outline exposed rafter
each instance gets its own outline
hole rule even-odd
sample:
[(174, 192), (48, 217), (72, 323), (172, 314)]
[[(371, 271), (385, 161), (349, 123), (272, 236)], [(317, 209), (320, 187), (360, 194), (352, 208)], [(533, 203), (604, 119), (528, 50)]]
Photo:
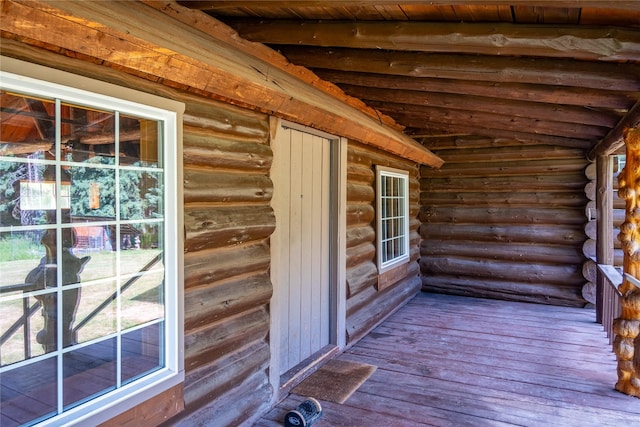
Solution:
[(640, 91), (640, 64), (626, 64), (622, 67), (614, 63), (598, 63), (559, 59), (501, 57), (474, 55), (432, 54), (417, 52), (388, 51), (365, 49), (306, 47), (286, 45), (279, 48), (292, 62), (312, 68), (320, 68), (356, 72), (364, 72), (415, 77), (430, 77), (476, 81), (541, 84), (625, 91)]
[(636, 98), (617, 91), (592, 89), (562, 86), (553, 86), (538, 84), (502, 83), (483, 81), (470, 81), (436, 78), (412, 78), (404, 76), (386, 75), (367, 73), (357, 73), (335, 70), (319, 69), (315, 72), (322, 78), (340, 85), (350, 85), (374, 88), (446, 93), (475, 96), (479, 96), (554, 104), (571, 105), (592, 108), (629, 110), (640, 97), (639, 93)]
[(277, 20), (273, 21), (255, 20), (231, 21), (232, 26), (245, 38), (254, 41), (276, 45), (297, 45), (426, 52), (435, 53), (439, 52), (492, 55), (501, 56), (505, 55), (568, 58), (612, 62), (640, 60), (640, 30), (583, 26), (521, 25), (490, 23), (437, 23), (385, 21), (381, 22), (309, 21)]
[[(599, 8), (612, 6), (611, 2), (605, 2), (597, 0), (492, 0), (490, 4), (513, 6), (543, 6), (559, 8), (571, 8), (590, 7)], [(274, 7), (274, 1), (256, 0), (231, 0), (227, 1), (207, 0), (183, 0), (178, 2), (193, 8), (212, 10), (247, 7)], [(278, 2), (278, 7), (345, 7), (345, 0), (331, 0), (327, 1), (317, 0), (303, 0), (299, 1), (287, 0)], [(428, 0), (429, 5), (486, 5), (487, 0)], [(348, 6), (372, 6), (397, 5), (398, 1), (384, 0), (350, 0)], [(621, 9), (637, 10), (639, 3), (635, 0), (618, 0), (614, 2), (616, 8)], [(402, 5), (420, 5), (426, 3), (421, 0), (403, 0)]]

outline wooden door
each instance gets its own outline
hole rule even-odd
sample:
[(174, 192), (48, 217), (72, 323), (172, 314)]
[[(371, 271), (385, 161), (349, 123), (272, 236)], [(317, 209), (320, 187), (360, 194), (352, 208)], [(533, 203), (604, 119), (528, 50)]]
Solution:
[(276, 229), (271, 239), (272, 265), (271, 275), (274, 286), (274, 298), (272, 302), (272, 315), (280, 325), (274, 325), (279, 333), (279, 376), (322, 349), (330, 343), (330, 208), (330, 148), (331, 140), (295, 129), (280, 127), (272, 143), (274, 157), (271, 175), (274, 187), (272, 203), (276, 217)]

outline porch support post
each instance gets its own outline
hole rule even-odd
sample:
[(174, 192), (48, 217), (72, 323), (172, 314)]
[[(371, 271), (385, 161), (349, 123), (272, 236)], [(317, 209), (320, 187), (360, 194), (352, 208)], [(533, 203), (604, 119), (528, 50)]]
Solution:
[[(612, 265), (614, 260), (613, 229), (613, 157), (610, 155), (599, 155), (596, 160), (596, 166), (597, 174), (596, 181), (597, 185), (596, 198), (597, 224), (597, 237), (596, 260), (597, 264)], [(597, 268), (596, 293), (596, 322), (603, 324), (603, 291), (605, 284), (605, 278), (603, 272)]]
[(621, 225), (619, 237), (624, 253), (624, 268), (625, 276), (620, 289), (622, 296), (622, 305), (621, 316), (614, 321), (614, 349), (618, 362), (618, 381), (615, 386), (617, 390), (633, 396), (640, 397), (640, 289), (639, 285), (640, 271), (640, 128), (636, 127), (628, 129), (624, 132), (624, 141), (626, 145), (626, 165), (619, 177), (619, 196), (626, 200), (626, 209), (625, 222)]

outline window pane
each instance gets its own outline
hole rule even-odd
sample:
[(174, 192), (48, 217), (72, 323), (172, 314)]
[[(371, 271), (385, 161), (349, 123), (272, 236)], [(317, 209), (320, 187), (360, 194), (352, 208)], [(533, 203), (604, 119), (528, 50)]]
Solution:
[(3, 372), (0, 376), (0, 399), (2, 403), (2, 427), (10, 427), (26, 424), (31, 425), (36, 420), (42, 420), (57, 414), (57, 367), (56, 358), (48, 358), (41, 361)]
[(73, 227), (74, 237), (74, 245), (72, 251), (75, 256), (80, 258), (90, 256), (80, 274), (82, 283), (101, 279), (113, 277), (117, 274), (116, 265), (116, 245), (115, 226), (105, 225), (100, 226), (85, 225)]
[(44, 327), (44, 322), (43, 317), (40, 313), (41, 307), (40, 301), (32, 296), (21, 297), (23, 298), (5, 299), (0, 302), (0, 335), (4, 341), (0, 349), (0, 366), (8, 365), (17, 362), (35, 357), (44, 354), (44, 348), (37, 340), (37, 335)]
[(123, 251), (120, 253), (121, 259), (121, 274), (125, 275), (138, 273), (146, 269), (155, 268), (162, 268), (163, 259), (162, 255), (163, 243), (162, 239), (163, 235), (163, 228), (161, 224), (155, 223), (141, 224), (136, 223), (121, 227), (121, 241), (125, 242), (122, 246)]
[(120, 159), (120, 163), (124, 165), (133, 165), (149, 167), (162, 167), (159, 163), (159, 155), (161, 138), (160, 133), (161, 130), (159, 121), (144, 119), (121, 115), (120, 118), (120, 142), (121, 152), (123, 155)]
[(122, 339), (122, 382), (125, 383), (142, 375), (158, 369), (164, 366), (163, 345), (164, 322), (158, 323), (123, 334)]
[(0, 141), (0, 156), (8, 156), (27, 157), (43, 159), (45, 151), (49, 150), (53, 147), (53, 152), (55, 153), (54, 143), (55, 139), (55, 103), (50, 100), (0, 91)]
[(70, 178), (70, 206), (71, 210), (70, 215), (64, 218), (65, 222), (79, 222), (113, 220), (115, 219), (116, 206), (115, 185), (115, 170), (110, 169), (80, 166), (72, 166), (66, 171)]
[(120, 219), (125, 220), (157, 218), (162, 218), (164, 214), (163, 209), (163, 189), (162, 185), (163, 173), (154, 173), (132, 170), (122, 170), (120, 174)]
[(45, 246), (41, 245), (41, 240), (44, 230), (32, 230), (30, 231), (12, 231), (0, 233), (0, 272), (0, 297), (7, 295), (7, 292), (22, 292), (26, 279), (30, 272), (40, 264), (41, 258), (45, 256)]
[(63, 354), (63, 374), (64, 378), (63, 399), (65, 410), (78, 404), (82, 403), (88, 399), (115, 389), (116, 385), (117, 361), (117, 355), (116, 339), (112, 338)]
[[(74, 337), (77, 343), (82, 343), (118, 332), (117, 331), (117, 288), (116, 281), (106, 281), (84, 286), (75, 290), (79, 297), (76, 312), (75, 321), (73, 325), (74, 330), (77, 331)], [(71, 304), (76, 296), (72, 290), (64, 292), (65, 301), (69, 298), (68, 304)]]
[(122, 292), (121, 309), (122, 328), (123, 330), (164, 317), (164, 270), (147, 272), (130, 278), (122, 286), (127, 288)]
[[(55, 223), (57, 200), (56, 175), (54, 166), (31, 162), (12, 162), (0, 159), (0, 226), (37, 225)], [(63, 193), (61, 201), (63, 208), (69, 199), (64, 199)]]
[(73, 162), (97, 162), (105, 164), (115, 164), (115, 114), (110, 111), (104, 111), (63, 103), (61, 108), (62, 120), (61, 126), (62, 160)]

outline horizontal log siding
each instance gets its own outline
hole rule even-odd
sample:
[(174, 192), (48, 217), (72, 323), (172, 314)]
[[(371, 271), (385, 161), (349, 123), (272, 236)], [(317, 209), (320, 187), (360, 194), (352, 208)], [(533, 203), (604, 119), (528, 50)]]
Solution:
[[(347, 294), (347, 342), (352, 343), (364, 335), (374, 326), (418, 292), (420, 287), (418, 259), (420, 238), (418, 231), (420, 224), (418, 219), (419, 209), (419, 193), (418, 168), (414, 163), (349, 140), (348, 149), (347, 182), (347, 241), (346, 260)], [(390, 286), (378, 292), (378, 272), (376, 263), (375, 204), (375, 165), (380, 165), (409, 171), (410, 211), (410, 261), (406, 276)]]
[(440, 140), (434, 152), (446, 161), (440, 170), (421, 167), (420, 221), (422, 290), (435, 292), (583, 307), (582, 288), (586, 281), (583, 275), (585, 232), (587, 197), (584, 190), (588, 180), (584, 172), (588, 164), (582, 150), (550, 146), (516, 145), (509, 141), (473, 139), (467, 148), (462, 138), (448, 144)]
[[(4, 53), (22, 59), (186, 103), (183, 132), (185, 250), (184, 263), (184, 310), (185, 370), (184, 397), (186, 410), (164, 425), (210, 425), (213, 419), (216, 426), (234, 426), (268, 409), (273, 392), (268, 382), (268, 369), (270, 354), (268, 339), (269, 321), (268, 304), (273, 290), (268, 273), (270, 262), (268, 239), (275, 227), (275, 218), (269, 205), (273, 189), (269, 176), (272, 154), (268, 141), (268, 117), (123, 73), (100, 65), (68, 58), (11, 40), (2, 39)], [(156, 425), (151, 421), (137, 419), (139, 426)], [(122, 416), (135, 417), (132, 411)]]
[(272, 286), (269, 276), (270, 256), (268, 240), (275, 227), (275, 217), (269, 205), (273, 190), (269, 174), (273, 155), (268, 143), (269, 131), (267, 116), (216, 103), (191, 101), (187, 103), (184, 122), (185, 278), (185, 366), (186, 372), (185, 393), (186, 413), (179, 423), (186, 425), (204, 425), (215, 419), (216, 425), (236, 425), (246, 419), (246, 413), (258, 414), (268, 406), (272, 393), (268, 380), (270, 354), (268, 341), (269, 321), (268, 303), (272, 294)]

